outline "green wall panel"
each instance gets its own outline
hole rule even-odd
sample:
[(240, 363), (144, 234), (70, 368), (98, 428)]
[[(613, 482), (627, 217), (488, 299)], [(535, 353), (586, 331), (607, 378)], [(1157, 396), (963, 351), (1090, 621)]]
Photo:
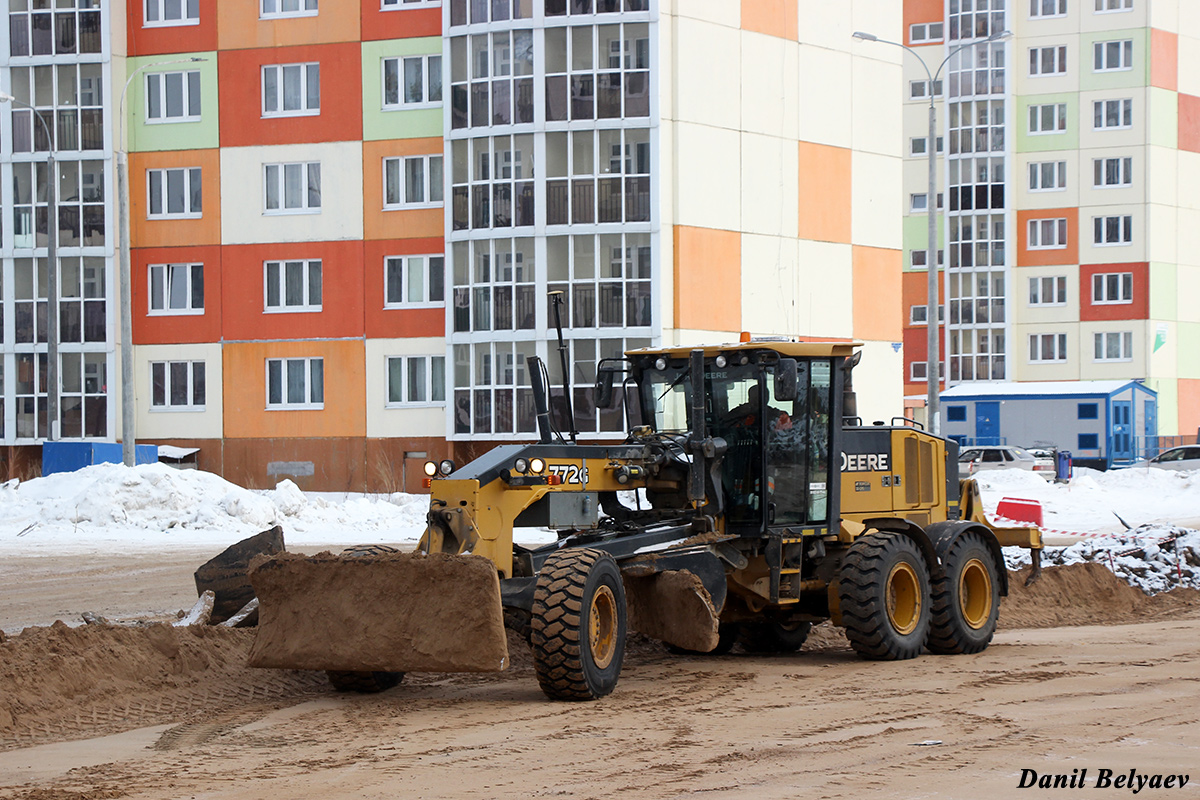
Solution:
[[(1149, 28), (1114, 30), (1085, 34), (1081, 36), (1080, 53), (1080, 89), (1085, 91), (1143, 87), (1149, 84)], [(1129, 40), (1133, 40), (1133, 52), (1132, 69), (1098, 72), (1094, 71), (1094, 43), (1099, 42)]]
[[(383, 110), (382, 75), (382, 60), (389, 57), (417, 55), (441, 55), (443, 40), (439, 37), (421, 37), (415, 38), (362, 42), (363, 126), (364, 141), (408, 138), (443, 137), (443, 110), (441, 106), (408, 110)], [(444, 64), (443, 81), (448, 87), (447, 72)], [(442, 95), (448, 100), (449, 93), (447, 88)]]
[[(1018, 98), (1014, 124), (1016, 131), (1016, 152), (1043, 152), (1079, 149), (1079, 126), (1084, 123), (1080, 116), (1078, 92), (1068, 92), (1066, 93), (1028, 95)], [(1029, 134), (1029, 107), (1035, 105), (1059, 104), (1066, 103), (1066, 129), (1063, 133), (1043, 134)]]
[[(128, 59), (128, 75), (146, 65), (153, 65), (135, 76), (129, 86), (125, 101), (126, 124), (128, 135), (129, 152), (176, 150), (210, 149), (219, 147), (218, 74), (216, 52), (195, 52)], [(147, 74), (194, 70), (200, 71), (201, 120), (192, 122), (148, 122), (145, 91)], [(198, 62), (188, 62), (191, 58), (205, 59)], [(185, 63), (165, 63), (178, 61)]]

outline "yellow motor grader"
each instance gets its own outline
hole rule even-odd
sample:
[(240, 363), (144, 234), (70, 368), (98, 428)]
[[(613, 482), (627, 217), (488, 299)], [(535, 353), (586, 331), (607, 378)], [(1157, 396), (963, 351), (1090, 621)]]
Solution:
[[(857, 415), (851, 375), (859, 344), (839, 342), (751, 341), (717, 346), (636, 350), (597, 365), (596, 405), (623, 402), (630, 432), (621, 444), (579, 444), (553, 430), (543, 370), (531, 363), (540, 442), (499, 446), (467, 465), (429, 464), (431, 499), (426, 530), (414, 554), (361, 549), (342, 556), (278, 556), (255, 567), (250, 577), (260, 601), (259, 633), (250, 660), (255, 666), (325, 670), (338, 688), (373, 691), (394, 685), (406, 671), (499, 671), (508, 665), (506, 625), (526, 635), (541, 688), (553, 700), (592, 700), (612, 692), (620, 676), (627, 631), (638, 630), (682, 652), (726, 653), (738, 642), (751, 651), (788, 652), (800, 649), (813, 623), (828, 619), (844, 628), (853, 648), (866, 659), (908, 659), (926, 650), (936, 654), (975, 653), (989, 646), (1008, 581), (1001, 546), (1030, 547), (1037, 566), (1042, 542), (1036, 527), (997, 528), (986, 521), (974, 481), (958, 481), (956, 443), (933, 436), (904, 418), (864, 425)], [(552, 528), (558, 541), (535, 548), (514, 543), (514, 527)]]

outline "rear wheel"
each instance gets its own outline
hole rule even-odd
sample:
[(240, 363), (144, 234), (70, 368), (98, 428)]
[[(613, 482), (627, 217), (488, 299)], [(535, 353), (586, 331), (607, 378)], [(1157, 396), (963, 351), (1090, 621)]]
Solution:
[(799, 651), (807, 639), (812, 626), (811, 622), (770, 620), (742, 624), (741, 644), (747, 652), (758, 653), (791, 653)]
[(966, 654), (980, 652), (988, 646), (995, 632), (999, 606), (999, 581), (992, 553), (978, 533), (966, 533), (954, 542), (944, 558), (944, 577), (934, 582), (932, 590), (933, 616), (927, 646), (931, 652), (942, 654)]
[(615, 687), (622, 667), (627, 626), (624, 588), (619, 568), (611, 556), (603, 551), (579, 548), (560, 551), (547, 558), (538, 576), (531, 619), (531, 638), (535, 669), (542, 691), (553, 700), (593, 700), (611, 693)]
[(899, 660), (917, 657), (925, 643), (931, 620), (930, 584), (929, 569), (915, 543), (899, 533), (877, 532), (856, 539), (842, 563), (839, 595), (842, 619), (846, 634), (853, 648), (862, 657), (880, 660)]
[(376, 693), (384, 691), (397, 685), (403, 680), (405, 673), (401, 672), (379, 671), (372, 672), (364, 671), (326, 671), (327, 677), (332, 685), (337, 691), (367, 693)]
[[(339, 692), (378, 693), (394, 687), (403, 680), (405, 673), (393, 671), (341, 671), (327, 670), (326, 675), (331, 685)], [(387, 555), (399, 552), (396, 548), (387, 545), (376, 544), (372, 545), (352, 545), (342, 551), (341, 556), (349, 558), (367, 558)]]

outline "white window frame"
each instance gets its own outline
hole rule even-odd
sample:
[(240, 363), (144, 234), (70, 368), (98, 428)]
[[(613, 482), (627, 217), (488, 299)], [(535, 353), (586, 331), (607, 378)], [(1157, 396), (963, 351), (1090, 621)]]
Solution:
[(1095, 0), (1094, 14), (1120, 13), (1129, 12), (1133, 10), (1133, 0)]
[[(203, 297), (199, 298), (202, 304), (198, 307), (192, 307), (195, 299), (192, 295), (193, 280), (195, 273), (199, 270), (203, 286), (203, 263), (160, 263), (148, 265), (147, 278), (147, 288), (148, 316), (203, 315), (205, 311), (203, 305)], [(173, 294), (172, 289), (177, 279), (179, 275), (184, 284), (184, 305), (177, 308), (170, 305)], [(162, 291), (160, 308), (155, 308), (155, 293), (156, 273), (158, 277), (158, 285)]]
[[(264, 215), (314, 214), (321, 213), (320, 162), (286, 162), (263, 164), (263, 201)], [(300, 167), (303, 178), (303, 186), (301, 190), (302, 204), (298, 206), (287, 207), (287, 180), (289, 175), (295, 175), (293, 167)], [(312, 183), (312, 172), (315, 167), (317, 176), (318, 194), (315, 206), (310, 195), (310, 187)], [(272, 183), (276, 191), (276, 208), (270, 205), (271, 196), (270, 189)]]
[[(280, 259), (263, 262), (263, 303), (264, 313), (312, 313), (321, 311), (323, 299), (323, 268), (321, 259)], [(295, 304), (287, 303), (287, 274), (291, 266), (299, 264), (301, 275), (300, 285), (302, 302)], [(312, 275), (314, 268), (318, 274), (318, 283), (317, 292), (321, 295), (313, 303), (312, 290)], [(276, 294), (277, 302), (270, 303), (273, 283)]]
[[(445, 355), (408, 355), (406, 356), (385, 356), (385, 407), (390, 409), (432, 407), (441, 407), (445, 405), (446, 384)], [(410, 363), (414, 361), (424, 363), (424, 376), (421, 391), (424, 399), (410, 399), (413, 390), (410, 384)], [(394, 388), (392, 370), (393, 362), (400, 362), (401, 366), (402, 385)], [(440, 384), (434, 381), (434, 362), (441, 362), (442, 380)], [(398, 389), (398, 393), (403, 399), (393, 399), (393, 388)], [(435, 394), (441, 393), (441, 399), (436, 399)]]
[[(1029, 77), (1037, 77), (1063, 76), (1067, 74), (1067, 45), (1053, 45), (1051, 46), (1029, 48), (1030, 60)], [(1048, 50), (1053, 52), (1053, 71), (1042, 71), (1044, 53)]]
[[(1033, 192), (1050, 192), (1065, 191), (1067, 187), (1066, 174), (1066, 161), (1047, 161), (1045, 162), (1030, 162), (1028, 166), (1030, 180), (1028, 191)], [(1050, 169), (1051, 185), (1047, 186), (1043, 182), (1048, 166)]]
[[(444, 254), (431, 254), (400, 255), (384, 257), (384, 309), (421, 308), (441, 308), (445, 306), (446, 283), (445, 260)], [(431, 281), (431, 268), (436, 261), (440, 266), (442, 287), (442, 300), (429, 300)], [(424, 299), (414, 301), (409, 299), (412, 286), (411, 273), (414, 263), (420, 264), (421, 274), (421, 288)], [(392, 298), (390, 277), (393, 273), (393, 264), (399, 267), (400, 275), (397, 287), (401, 296), (398, 300)]]
[[(910, 140), (910, 155), (915, 156), (927, 156), (928, 154), (926, 143), (927, 137), (923, 136), (921, 137), (912, 137)], [(939, 135), (936, 139), (937, 147), (937, 153), (944, 153), (944, 137)], [(918, 150), (918, 142), (920, 147)]]
[[(928, 362), (924, 360), (915, 360), (910, 363), (910, 378), (909, 382), (915, 383), (928, 382), (927, 367)], [(945, 366), (944, 362), (939, 362), (939, 375), (943, 380), (946, 375)]]
[[(910, 325), (915, 326), (926, 326), (928, 321), (927, 308), (927, 304), (910, 305)], [(938, 310), (939, 324), (944, 323), (945, 309), (945, 305), (939, 305)]]
[[(1030, 19), (1041, 19), (1063, 17), (1067, 15), (1067, 0), (1030, 0)], [(1048, 5), (1055, 9), (1053, 13), (1047, 13), (1045, 10)]]
[[(444, 203), (444, 171), (440, 181), (434, 181), (432, 165), (436, 162), (441, 170), (443, 166), (444, 155), (440, 154), (425, 154), (427, 155), (387, 157), (382, 160), (383, 178), (383, 210), (392, 210), (442, 207)], [(409, 192), (408, 170), (409, 162), (422, 162), (422, 182), (421, 191), (423, 199), (411, 201), (407, 199)], [(397, 201), (388, 202), (394, 184)], [(432, 199), (435, 194), (439, 195), (437, 200)], [(393, 173), (392, 165), (396, 167)]]
[[(944, 42), (944, 22), (939, 22), (919, 23), (910, 25), (910, 29), (909, 38), (911, 43), (915, 44), (919, 43), (924, 44)], [(938, 32), (934, 35), (935, 27)]]
[[(261, 116), (265, 118), (316, 116), (320, 114), (320, 62), (303, 62), (301, 63), (271, 64), (262, 66), (260, 72)], [(284, 85), (285, 72), (290, 68), (299, 68), (301, 90), (302, 108), (283, 110), (285, 92)], [(269, 71), (275, 74), (276, 100), (277, 108), (268, 108), (267, 93), (267, 76)], [(309, 91), (313, 67), (316, 67), (317, 98), (315, 107), (310, 106)]]
[[(1067, 129), (1067, 103), (1052, 103), (1050, 104), (1033, 104), (1029, 105), (1028, 135), (1055, 135), (1065, 133)], [(1048, 108), (1055, 108), (1055, 128), (1044, 130), (1040, 127), (1044, 117), (1044, 111)]]
[[(915, 80), (910, 82), (910, 99), (923, 99), (929, 97), (928, 92), (929, 80)], [(933, 88), (935, 93), (933, 97), (937, 98), (942, 96), (944, 91), (944, 82), (940, 79), (933, 82)]]
[[(314, 16), (318, 16), (318, 0), (258, 0), (260, 19), (278, 19)], [(294, 4), (298, 7), (294, 9), (284, 10), (284, 6), (289, 6)]]
[[(1092, 305), (1108, 305), (1131, 304), (1133, 300), (1133, 272), (1112, 272), (1110, 273), (1095, 273), (1092, 277)], [(1109, 278), (1116, 278), (1115, 297), (1110, 296)]]
[[(928, 212), (927, 192), (910, 194), (910, 211), (917, 213), (924, 213)], [(936, 195), (937, 209), (942, 210), (944, 203), (944, 194), (940, 192)]]
[[(200, 121), (202, 108), (201, 70), (184, 70), (180, 71), (150, 72), (145, 75), (144, 90), (145, 119), (147, 124), (170, 124)], [(184, 113), (179, 116), (167, 116), (168, 100), (167, 78), (176, 75), (181, 76), (181, 103)], [(197, 86), (196, 99), (201, 108), (191, 109), (191, 93), (189, 85), (194, 76)], [(157, 117), (151, 115), (151, 95), (157, 93), (160, 113)], [(158, 89), (152, 92), (151, 84), (153, 78), (157, 83)]]
[[(1132, 39), (1125, 39), (1121, 40), (1109, 40), (1093, 42), (1093, 72), (1098, 73), (1128, 71), (1133, 70), (1133, 52), (1134, 44)], [(1116, 66), (1110, 65), (1108, 57), (1109, 53), (1108, 46), (1114, 44), (1119, 45)], [(1102, 66), (1096, 66), (1098, 61)]]
[[(1067, 302), (1067, 281), (1066, 276), (1058, 275), (1054, 276), (1047, 276), (1029, 277), (1029, 284), (1030, 288), (1028, 306), (1033, 307), (1042, 307), (1065, 306)], [(1048, 289), (1052, 299), (1048, 301), (1044, 299)]]
[[(1044, 334), (1030, 334), (1029, 339), (1030, 348), (1029, 353), (1029, 364), (1062, 363), (1067, 361), (1066, 333), (1046, 333)], [(1042, 357), (1042, 346), (1046, 337), (1053, 337), (1055, 356), (1050, 358)]]
[[(1037, 218), (1028, 220), (1027, 235), (1027, 250), (1041, 250), (1064, 249), (1068, 246), (1069, 230), (1066, 218)], [(1045, 243), (1048, 238), (1050, 243)]]
[[(202, 167), (179, 167), (171, 168), (146, 169), (147, 220), (178, 219), (196, 219), (202, 217)], [(161, 199), (164, 210), (167, 203), (167, 188), (170, 181), (170, 173), (182, 173), (184, 181), (184, 192), (185, 210), (181, 212), (155, 211), (152, 193), (153, 175), (159, 175), (161, 191)], [(192, 209), (193, 183), (196, 179), (201, 181), (201, 209)]]
[[(1132, 98), (1116, 98), (1118, 99), (1099, 100), (1093, 101), (1093, 130), (1099, 131), (1104, 130), (1112, 130), (1129, 129), (1133, 127)], [(1107, 106), (1111, 103), (1122, 103), (1119, 114), (1120, 123), (1115, 125), (1107, 125)], [(1128, 122), (1123, 121), (1128, 118)]]
[[(189, 0), (178, 0), (182, 16), (178, 19), (164, 19), (166, 7), (171, 4), (171, 0), (142, 0), (143, 22), (143, 28), (170, 27), (199, 24), (199, 3), (196, 1), (196, 17), (188, 16), (189, 10)], [(157, 11), (157, 20), (150, 20), (148, 11), (152, 5)]]
[[(923, 249), (915, 249), (910, 252), (910, 266), (915, 269), (926, 270), (928, 266), (927, 255), (928, 251)], [(944, 267), (944, 257), (945, 253), (944, 249), (938, 249), (938, 268)]]
[[(1093, 362), (1100, 363), (1127, 362), (1133, 360), (1133, 335), (1131, 331), (1104, 331), (1093, 333)], [(1108, 351), (1108, 345), (1114, 337), (1120, 337), (1116, 339), (1120, 355), (1115, 357), (1107, 355)]]
[[(1101, 158), (1093, 159), (1093, 189), (1114, 189), (1132, 186), (1132, 157), (1117, 157), (1115, 158)], [(1117, 182), (1113, 183), (1108, 182), (1109, 174), (1109, 168), (1115, 165)]]
[[(381, 108), (385, 111), (440, 107), (443, 103), (445, 78), (441, 54), (425, 54), (421, 55), (393, 56), (381, 59)], [(409, 102), (405, 98), (405, 62), (412, 60), (420, 61), (422, 72), (422, 100)], [(389, 67), (396, 70), (397, 102), (388, 102), (387, 91)], [(430, 81), (430, 63), (437, 60), (439, 78), (437, 87), (438, 99), (431, 99), (433, 87)]]
[[(192, 361), (150, 361), (150, 412), (157, 413), (201, 412), (206, 411), (207, 389), (207, 376), (204, 360)], [(187, 365), (186, 374), (186, 391), (188, 402), (184, 404), (175, 404), (171, 402), (172, 393), (171, 379), (172, 381), (171, 365), (181, 363)], [(161, 404), (155, 402), (154, 396), (155, 374), (156, 368), (161, 368), (163, 372), (163, 379), (165, 402)], [(196, 403), (196, 376), (197, 366), (204, 377), (204, 386), (205, 396), (202, 402)]]
[[(1132, 215), (1109, 215), (1093, 217), (1093, 245), (1098, 247), (1132, 246)], [(1111, 220), (1118, 220), (1117, 238), (1109, 241), (1109, 225)]]
[[(298, 358), (265, 358), (264, 382), (265, 388), (266, 410), (320, 410), (324, 408), (324, 366), (322, 357), (302, 357)], [(287, 400), (287, 374), (290, 370), (289, 365), (298, 361), (303, 364), (304, 385), (303, 390), (304, 401), (299, 402)], [(272, 364), (279, 364), (280, 392), (281, 401), (272, 404), (271, 397)], [(319, 362), (321, 377), (320, 400), (314, 400), (315, 381), (313, 379), (313, 366)]]
[(436, 8), (442, 5), (441, 0), (381, 0), (382, 3), (381, 10), (386, 11), (399, 10), (413, 8)]

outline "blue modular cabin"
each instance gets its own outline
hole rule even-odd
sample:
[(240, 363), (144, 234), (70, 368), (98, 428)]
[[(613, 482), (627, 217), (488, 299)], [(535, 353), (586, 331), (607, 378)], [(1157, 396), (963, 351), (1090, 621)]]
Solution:
[(1158, 451), (1157, 394), (1137, 381), (1009, 382), (959, 384), (941, 394), (942, 433), (964, 445), (1010, 444), (1025, 447), (1050, 447), (1071, 451), (1076, 464), (1105, 468), (1156, 455)]

